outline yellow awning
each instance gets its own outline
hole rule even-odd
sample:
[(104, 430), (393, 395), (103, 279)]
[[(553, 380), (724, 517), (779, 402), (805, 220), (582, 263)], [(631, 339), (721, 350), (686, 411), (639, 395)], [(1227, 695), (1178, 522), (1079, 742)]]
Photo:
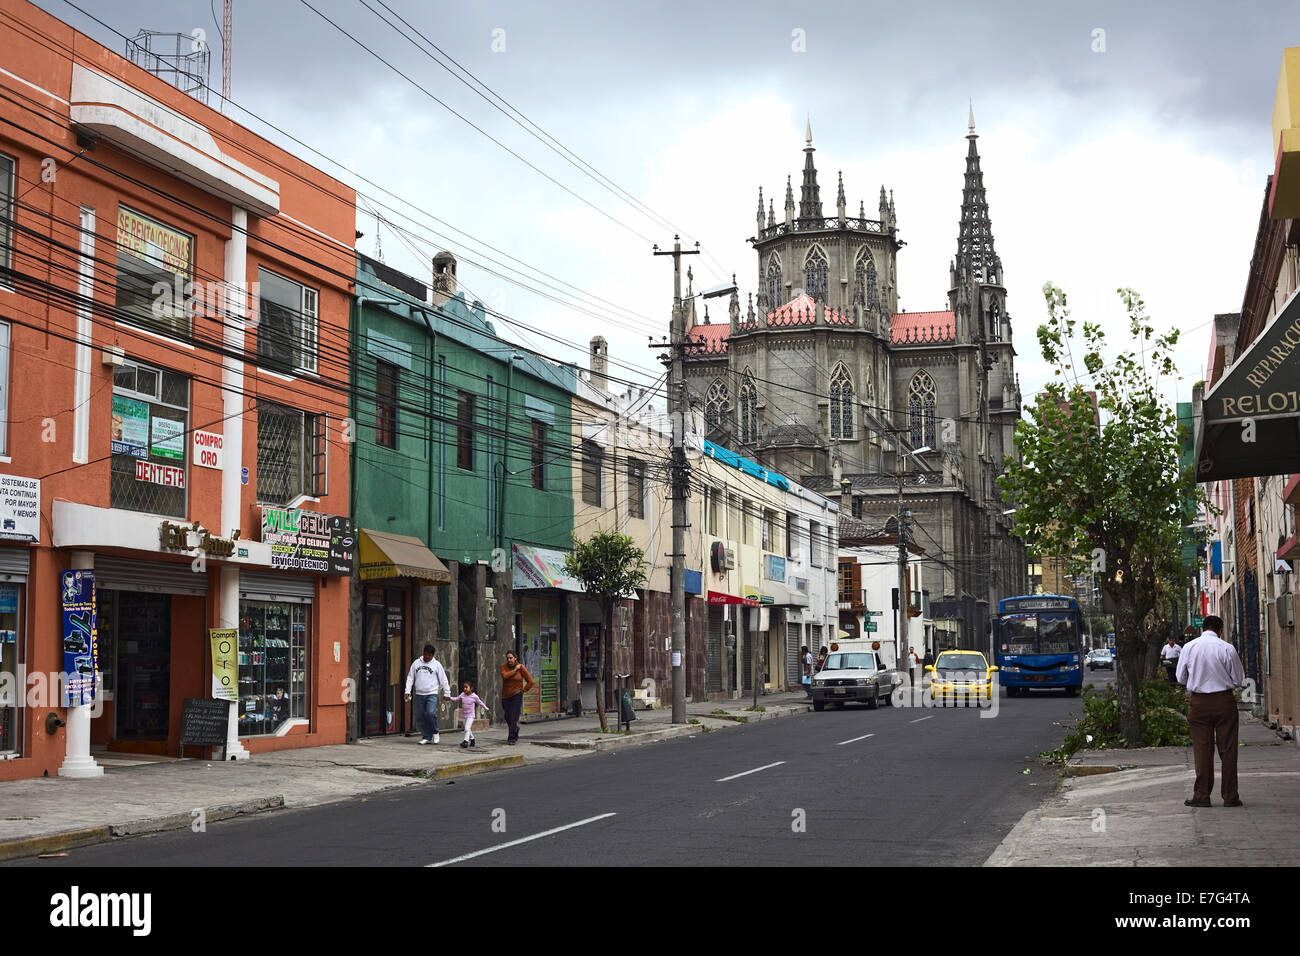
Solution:
[(362, 580), (372, 580), (404, 577), (418, 579), (422, 584), (433, 585), (449, 584), (451, 579), (448, 569), (417, 537), (360, 529), (360, 576)]

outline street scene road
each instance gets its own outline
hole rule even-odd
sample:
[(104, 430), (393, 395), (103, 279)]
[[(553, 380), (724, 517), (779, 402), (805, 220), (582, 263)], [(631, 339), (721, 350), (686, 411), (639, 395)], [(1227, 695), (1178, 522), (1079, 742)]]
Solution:
[(1022, 815), (1056, 787), (1057, 773), (1038, 759), (1038, 753), (1059, 744), (1063, 722), (1079, 701), (1054, 693), (1000, 701), (996, 718), (980, 708), (848, 708), (716, 732), (543, 766), (415, 786), (365, 799), (213, 825), (197, 835), (188, 830), (83, 849), (64, 859), (35, 861), (41, 866), (106, 866), (427, 865), (452, 861), (465, 865), (980, 865)]

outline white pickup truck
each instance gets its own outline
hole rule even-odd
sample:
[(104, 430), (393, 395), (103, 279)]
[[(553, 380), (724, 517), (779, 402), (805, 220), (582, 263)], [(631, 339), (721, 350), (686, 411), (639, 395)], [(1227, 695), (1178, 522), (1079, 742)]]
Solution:
[(894, 688), (903, 682), (902, 672), (889, 670), (867, 641), (840, 641), (835, 652), (829, 654), (823, 667), (814, 677), (812, 683), (813, 706), (815, 711), (821, 712), (829, 702), (839, 707), (848, 702), (863, 702), (872, 710), (882, 702), (889, 705)]

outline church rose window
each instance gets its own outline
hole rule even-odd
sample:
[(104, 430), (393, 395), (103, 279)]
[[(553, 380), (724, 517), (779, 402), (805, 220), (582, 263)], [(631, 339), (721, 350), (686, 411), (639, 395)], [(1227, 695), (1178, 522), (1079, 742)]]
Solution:
[(833, 373), (830, 386), (830, 431), (832, 439), (843, 440), (851, 439), (853, 435), (853, 383), (848, 371), (842, 363), (836, 365)]
[(935, 447), (936, 441), (935, 423), (936, 391), (934, 382), (927, 372), (919, 370), (913, 378), (909, 388), (909, 404), (911, 439), (913, 447)]

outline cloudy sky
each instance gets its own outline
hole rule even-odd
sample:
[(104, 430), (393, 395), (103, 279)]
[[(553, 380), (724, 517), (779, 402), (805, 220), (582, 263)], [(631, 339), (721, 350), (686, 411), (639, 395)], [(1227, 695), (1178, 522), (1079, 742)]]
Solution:
[[(785, 178), (793, 173), (797, 194), (806, 117), (811, 120), (825, 208), (834, 209), (836, 174), (842, 171), (851, 210), (863, 199), (872, 218), (882, 183), (894, 193), (900, 228), (900, 305), (909, 312), (944, 308), (960, 210), (968, 104), (973, 104), (997, 250), (1004, 264), (1023, 392), (1028, 401), (1045, 378), (1033, 331), (1046, 316), (1041, 287), (1049, 279), (1067, 290), (1076, 318), (1100, 320), (1121, 342), (1128, 330), (1116, 288), (1139, 289), (1158, 325), (1183, 329), (1177, 397), (1186, 400), (1203, 367), (1213, 313), (1239, 310), (1272, 154), (1270, 120), (1282, 49), (1300, 38), (1283, 32), (1293, 10), (1288, 2), (1088, 4), (913, 2), (758, 3), (384, 2), (542, 131), (532, 135), (460, 81), (409, 28), (393, 29), (367, 7), (396, 20), (378, 0), (234, 0), (232, 116), (276, 140), (267, 120), (328, 158), (288, 145), (362, 192), (359, 249), (374, 254), (375, 208), (393, 224), (380, 228), (386, 263), (425, 279), (433, 251), (447, 247), (459, 256), (462, 288), (519, 324), (497, 330), (547, 354), (584, 363), (588, 338), (601, 333), (610, 341), (614, 375), (645, 384), (662, 373), (646, 338), (666, 333), (671, 300), (671, 259), (651, 257), (651, 244), (670, 247), (675, 230), (705, 253), (691, 259), (697, 291), (737, 275), (743, 293), (756, 290), (757, 262), (750, 246), (759, 185), (782, 206)], [(77, 0), (78, 5), (122, 35), (144, 28), (187, 33), (202, 28), (213, 43), (212, 85), (220, 89), (220, 0)], [(41, 0), (42, 7), (120, 52), (124, 40), (62, 0)], [(572, 152), (568, 158), (547, 145), (548, 136)]]

